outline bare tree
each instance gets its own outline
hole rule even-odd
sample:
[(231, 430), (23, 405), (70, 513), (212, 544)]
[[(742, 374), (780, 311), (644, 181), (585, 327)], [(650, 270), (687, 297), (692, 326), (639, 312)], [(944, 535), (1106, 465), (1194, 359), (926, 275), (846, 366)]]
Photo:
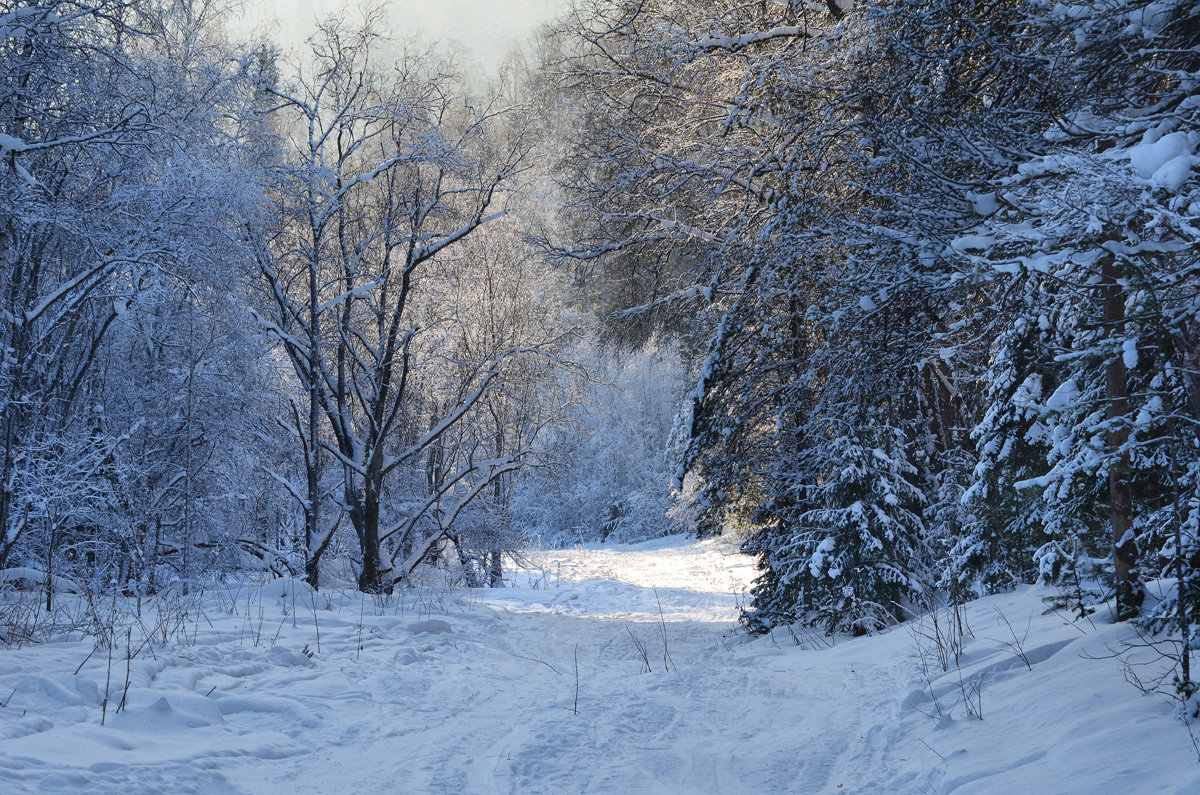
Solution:
[[(28, 529), (58, 525), (48, 519), (48, 491), (94, 494), (111, 484), (116, 440), (127, 440), (139, 417), (107, 417), (105, 399), (127, 372), (101, 372), (112, 337), (132, 313), (190, 278), (195, 269), (237, 261), (223, 233), (222, 213), (243, 195), (244, 180), (228, 176), (239, 161), (237, 134), (228, 123), (238, 99), (238, 61), (213, 30), (219, 4), (201, 0), (162, 5), (121, 0), (56, 0), (35, 4), (0, 2), (0, 346), (7, 353), (0, 361), (0, 562), (3, 567)], [(100, 457), (88, 465), (66, 459), (82, 445)], [(96, 527), (94, 516), (70, 519), (83, 530)], [(85, 488), (70, 478), (90, 480)]]
[[(482, 459), (471, 454), (428, 500), (408, 505), (404, 516), (390, 516), (385, 495), (389, 481), (465, 418), (502, 380), (503, 372), (531, 350), (513, 345), (467, 363), (459, 394), (440, 405), (431, 423), (414, 425), (416, 353), (422, 334), (442, 335), (455, 320), (448, 307), (430, 309), (423, 287), (426, 272), (480, 229), (503, 216), (502, 195), (521, 172), (530, 146), (521, 134), (497, 142), (492, 132), (511, 111), (486, 101), (477, 107), (463, 101), (464, 89), (428, 54), (403, 53), (391, 69), (380, 70), (376, 51), (384, 46), (369, 14), (362, 28), (352, 31), (328, 21), (311, 41), (312, 67), (301, 70), (292, 88), (263, 87), (278, 100), (276, 111), (291, 117), (290, 158), (280, 177), (278, 225), (260, 253), (260, 268), (271, 297), (271, 309), (260, 320), (282, 345), (305, 392), (308, 405), (294, 409), (292, 422), (305, 459), (307, 485), (293, 491), (305, 510), (310, 582), (317, 582), (316, 564), (344, 511), (355, 531), (362, 557), (359, 585), (366, 592), (388, 591), (404, 571), (394, 572), (400, 553), (417, 562), (437, 544), (434, 538), (412, 547), (412, 535), (421, 517), (443, 497), (464, 488), (441, 524), (448, 525), (491, 479), (518, 466), (519, 454)], [(328, 460), (341, 472), (335, 518), (322, 519), (323, 477)], [(382, 544), (390, 537), (395, 546), (386, 554)]]

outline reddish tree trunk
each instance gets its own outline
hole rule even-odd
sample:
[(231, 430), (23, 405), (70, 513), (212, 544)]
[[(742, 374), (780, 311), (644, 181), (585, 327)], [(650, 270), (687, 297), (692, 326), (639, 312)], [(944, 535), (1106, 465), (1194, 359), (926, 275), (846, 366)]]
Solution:
[[(1109, 468), (1109, 487), (1116, 584), (1117, 619), (1122, 621), (1137, 617), (1145, 594), (1138, 567), (1138, 551), (1133, 531), (1132, 485), (1131, 460), (1126, 446), (1130, 432), (1125, 421), (1129, 410), (1127, 371), (1123, 355), (1116, 355), (1107, 366), (1106, 381), (1107, 417), (1114, 425), (1107, 438), (1108, 452), (1118, 455)], [(1125, 294), (1119, 281), (1120, 275), (1114, 256), (1108, 255), (1102, 263), (1103, 314), (1110, 340), (1122, 340), (1125, 329)]]

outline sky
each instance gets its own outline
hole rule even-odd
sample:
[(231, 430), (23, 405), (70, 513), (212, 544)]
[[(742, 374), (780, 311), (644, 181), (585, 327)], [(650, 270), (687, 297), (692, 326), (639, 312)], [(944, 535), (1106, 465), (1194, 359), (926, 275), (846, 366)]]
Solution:
[[(402, 38), (414, 33), (424, 40), (435, 40), (462, 45), (486, 72), (493, 72), (510, 48), (550, 18), (566, 0), (385, 0), (388, 22), (395, 37)], [(300, 45), (311, 32), (315, 21), (354, 3), (346, 0), (248, 0), (244, 26), (256, 28), (266, 24), (277, 32), (276, 40), (286, 49)]]

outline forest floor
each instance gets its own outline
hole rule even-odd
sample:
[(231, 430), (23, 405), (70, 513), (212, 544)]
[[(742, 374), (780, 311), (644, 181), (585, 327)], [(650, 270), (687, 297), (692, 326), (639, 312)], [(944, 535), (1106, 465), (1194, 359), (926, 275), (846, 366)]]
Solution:
[(737, 606), (754, 575), (752, 562), (721, 541), (698, 542), (676, 537), (636, 545), (536, 551), (503, 589), (430, 587), (385, 600), (359, 597), (351, 588), (312, 591), (290, 579), (159, 600), (134, 621), (129, 605), (92, 606), (88, 616), (119, 614), (111, 655), (66, 625), (57, 640), (0, 649), (0, 792), (628, 793), (913, 792), (1200, 792), (1199, 752), (1166, 696), (1142, 693), (1125, 680), (1130, 671), (1146, 679), (1157, 669), (1148, 651), (1129, 648), (1138, 636), (1098, 614), (1079, 623), (1045, 609), (1042, 589), (1029, 588), (969, 604), (961, 617), (965, 634), (958, 640), (951, 615), (913, 622), (877, 636), (833, 641), (816, 632), (783, 631), (751, 640), (736, 630)]

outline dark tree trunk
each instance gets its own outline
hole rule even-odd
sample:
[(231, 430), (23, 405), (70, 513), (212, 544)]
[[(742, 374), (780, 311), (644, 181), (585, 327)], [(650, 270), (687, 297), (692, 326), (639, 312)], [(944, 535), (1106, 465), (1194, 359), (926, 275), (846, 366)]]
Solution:
[[(305, 580), (315, 591), (319, 586), (319, 564), (324, 545), (319, 545), (322, 461), (319, 440), (319, 414), (321, 410), (321, 380), (319, 370), (321, 351), (321, 314), (319, 310), (320, 290), (318, 279), (318, 270), (315, 264), (319, 256), (319, 250), (315, 245), (311, 256), (313, 264), (308, 270), (308, 299), (310, 356), (307, 369), (308, 389), (307, 448), (304, 452), (306, 477), (305, 536)], [(296, 420), (298, 432), (300, 427), (299, 416)]]
[[(392, 592), (393, 586), (390, 569), (384, 568), (379, 529), (380, 495), (382, 480), (382, 473), (377, 465), (371, 464), (361, 492), (353, 493), (351, 488), (347, 488), (347, 501), (351, 506), (350, 517), (359, 537), (362, 555), (362, 569), (358, 584), (361, 592), (379, 594)], [(353, 480), (348, 475), (348, 482)]]
[(3, 479), (0, 483), (0, 568), (6, 567), (8, 556), (17, 539), (17, 533), (10, 529), (10, 522), (14, 521), (12, 514), (13, 497), (10, 474), (15, 467), (13, 451), (14, 446), (11, 419), (6, 418), (5, 425), (4, 451), (0, 475)]
[[(1126, 419), (1129, 411), (1127, 371), (1123, 355), (1118, 354), (1108, 363), (1106, 375), (1107, 418), (1114, 424), (1108, 435), (1107, 444), (1110, 454), (1118, 454), (1109, 467), (1109, 488), (1116, 585), (1117, 619), (1123, 621), (1138, 617), (1145, 594), (1138, 566), (1138, 551), (1133, 531), (1132, 478), (1130, 455), (1126, 447), (1129, 437)], [(1114, 256), (1108, 255), (1102, 262), (1103, 309), (1109, 340), (1123, 339), (1125, 328), (1125, 294), (1119, 282), (1120, 274)]]
[(319, 565), (320, 553), (313, 547), (319, 532), (319, 504), (320, 496), (319, 485), (319, 473), (316, 467), (310, 464), (307, 468), (307, 483), (306, 496), (309, 504), (305, 509), (305, 581), (316, 590), (319, 584)]
[(56, 524), (52, 524), (50, 530), (47, 548), (46, 559), (45, 590), (45, 609), (50, 612), (53, 608), (54, 555), (57, 530)]
[(489, 587), (498, 587), (503, 584), (502, 555), (500, 549), (495, 549), (489, 554), (489, 559), (488, 581)]
[(305, 562), (305, 581), (315, 590), (319, 590), (319, 556), (309, 554)]

